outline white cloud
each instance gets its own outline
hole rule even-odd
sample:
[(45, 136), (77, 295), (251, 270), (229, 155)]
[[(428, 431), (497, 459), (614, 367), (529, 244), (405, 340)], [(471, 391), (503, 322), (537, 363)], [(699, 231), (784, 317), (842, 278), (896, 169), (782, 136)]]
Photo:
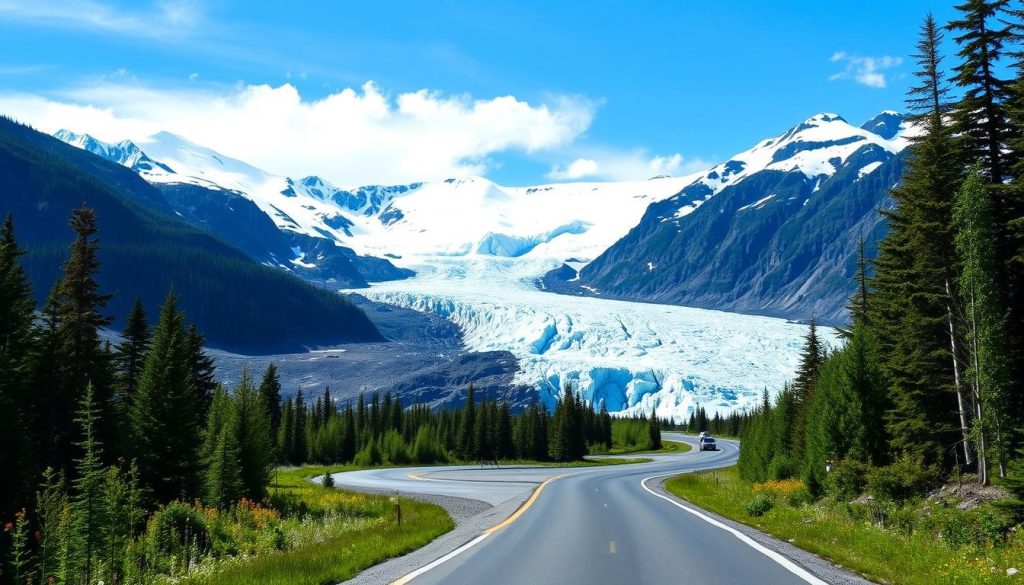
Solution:
[(903, 60), (901, 57), (887, 56), (874, 57), (851, 54), (842, 51), (834, 53), (830, 60), (834, 63), (845, 63), (845, 69), (830, 76), (830, 81), (851, 79), (860, 84), (873, 88), (885, 88), (887, 84), (885, 71), (901, 65)]
[(554, 165), (547, 176), (556, 180), (574, 180), (598, 175), (599, 169), (598, 163), (592, 159), (580, 158), (575, 160), (563, 169), (558, 165)]
[(117, 33), (129, 36), (149, 38), (178, 38), (185, 37), (205, 23), (205, 15), (202, 5), (194, 0), (160, 0), (138, 11), (134, 11), (97, 0), (0, 0), (0, 14), (7, 19), (39, 25)]
[(466, 95), (452, 96), (426, 90), (389, 96), (370, 81), (358, 89), (346, 89), (317, 100), (304, 100), (295, 86), (240, 85), (223, 92), (188, 88), (168, 91), (113, 80), (62, 92), (52, 97), (0, 92), (0, 111), (50, 133), (61, 128), (90, 133), (107, 142), (128, 138), (139, 140), (158, 131), (168, 131), (271, 172), (292, 176), (317, 174), (341, 185), (409, 182), (485, 173), (491, 165), (490, 156), (506, 151), (534, 152), (566, 147), (587, 130), (594, 116), (594, 103), (580, 97), (555, 97), (550, 103), (532, 104), (510, 96), (478, 100)]
[(587, 152), (587, 156), (578, 158), (565, 167), (555, 164), (546, 175), (550, 179), (560, 181), (586, 178), (616, 180), (645, 180), (655, 176), (668, 175), (681, 176), (709, 168), (711, 164), (701, 159), (687, 159), (678, 153), (667, 155), (650, 155), (644, 148), (627, 151), (605, 150)]

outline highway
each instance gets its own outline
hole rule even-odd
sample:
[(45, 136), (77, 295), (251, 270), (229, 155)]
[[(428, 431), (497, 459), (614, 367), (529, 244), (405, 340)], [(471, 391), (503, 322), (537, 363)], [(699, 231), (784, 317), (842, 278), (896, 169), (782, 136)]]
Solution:
[[(738, 458), (738, 445), (719, 440), (719, 451), (649, 456), (654, 460), (649, 463), (582, 468), (522, 468), (434, 467), (372, 470), (335, 474), (336, 486), (360, 489), (388, 489), (410, 494), (428, 494), (475, 499), (497, 506), (512, 500), (524, 502), (511, 516), (476, 534), (466, 535), (464, 544), (432, 559), (424, 559), (421, 565), (393, 581), (397, 584), (531, 584), (535, 585), (696, 583), (773, 585), (861, 581), (818, 559), (792, 559), (770, 543), (752, 540), (747, 534), (665, 494), (659, 487), (661, 479), (678, 473), (729, 466)], [(664, 438), (695, 444), (694, 438), (667, 434)]]

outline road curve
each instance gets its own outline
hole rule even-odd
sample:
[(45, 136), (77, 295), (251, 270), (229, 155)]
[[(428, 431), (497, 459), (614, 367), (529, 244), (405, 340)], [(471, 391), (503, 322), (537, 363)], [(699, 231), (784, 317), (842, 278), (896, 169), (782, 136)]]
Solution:
[[(477, 499), (495, 506), (527, 500), (511, 517), (470, 538), (462, 546), (411, 571), (394, 583), (435, 584), (554, 584), (697, 583), (785, 585), (828, 582), (783, 555), (690, 506), (680, 503), (660, 490), (660, 479), (678, 473), (724, 467), (737, 461), (738, 445), (728, 441), (719, 441), (720, 451), (651, 456), (650, 463), (584, 468), (509, 467), (497, 469), (470, 467), (436, 467), (370, 470), (335, 474), (336, 486)], [(693, 438), (666, 433), (665, 438), (695, 445)], [(832, 566), (829, 575), (839, 571)]]

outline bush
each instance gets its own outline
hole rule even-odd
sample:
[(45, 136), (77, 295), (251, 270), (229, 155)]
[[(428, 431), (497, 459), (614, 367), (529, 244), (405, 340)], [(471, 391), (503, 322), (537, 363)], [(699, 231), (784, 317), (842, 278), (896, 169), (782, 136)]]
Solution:
[(328, 469), (324, 474), (322, 485), (327, 488), (332, 488), (336, 485), (333, 478)]
[(162, 553), (176, 554), (191, 546), (197, 546), (202, 550), (206, 550), (208, 543), (207, 530), (205, 520), (200, 510), (192, 506), (176, 500), (154, 514), (151, 520), (150, 531), (152, 542), (156, 550)]
[(766, 493), (758, 493), (744, 504), (745, 509), (748, 515), (752, 517), (758, 517), (762, 516), (774, 507), (774, 503), (771, 497)]
[(867, 473), (866, 480), (867, 491), (876, 498), (881, 500), (902, 501), (922, 495), (939, 483), (939, 474), (935, 468), (922, 466), (919, 462), (908, 457), (904, 457), (889, 466), (874, 468)]
[(793, 461), (786, 455), (780, 454), (776, 454), (772, 459), (769, 465), (768, 472), (770, 478), (776, 480), (783, 480), (797, 476), (797, 467)]
[(826, 479), (826, 493), (838, 500), (847, 501), (855, 498), (863, 493), (866, 483), (866, 479), (869, 469), (869, 465), (853, 460), (843, 460), (833, 464), (832, 468)]

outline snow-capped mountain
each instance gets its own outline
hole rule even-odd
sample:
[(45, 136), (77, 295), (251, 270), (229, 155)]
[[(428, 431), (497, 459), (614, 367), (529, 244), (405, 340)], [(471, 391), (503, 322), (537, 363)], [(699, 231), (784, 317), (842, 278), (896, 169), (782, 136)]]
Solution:
[[(588, 399), (626, 413), (657, 409), (660, 416), (688, 416), (697, 404), (720, 412), (754, 405), (764, 387), (777, 388), (794, 373), (804, 327), (777, 319), (589, 297), (652, 301), (793, 317), (839, 317), (849, 289), (854, 243), (861, 232), (872, 242), (885, 230), (876, 208), (886, 205), (887, 190), (898, 180), (909, 130), (899, 113), (884, 112), (858, 128), (834, 114), (820, 114), (708, 170), (687, 177), (628, 182), (565, 183), (530, 187), (505, 187), (479, 176), (397, 186), (339, 187), (315, 175), (297, 179), (277, 176), (166, 133), (134, 141), (157, 165), (138, 172), (163, 190), (179, 212), (202, 221), (232, 242), (272, 240), (271, 231), (284, 235), (286, 251), (274, 251), (276, 262), (297, 271), (323, 269), (330, 251), (348, 250), (342, 260), (364, 273), (380, 270), (386, 274), (359, 292), (373, 300), (439, 315), (459, 325), (470, 351), (509, 351), (519, 363), (514, 383), (536, 388), (545, 402), (552, 405), (565, 383), (573, 384)], [(219, 206), (262, 216), (262, 224), (252, 217), (242, 225), (261, 225), (258, 238), (234, 231), (225, 211), (199, 213)], [(117, 148), (90, 146), (101, 156), (114, 157)], [(62, 139), (83, 145), (92, 143), (68, 133)], [(340, 289), (360, 286), (359, 282), (336, 280)]]
[[(648, 204), (673, 195), (694, 179), (662, 177), (646, 181), (569, 183), (524, 187), (505, 187), (476, 176), (438, 182), (388, 186), (337, 187), (321, 177), (309, 176), (297, 179), (277, 176), (169, 133), (160, 133), (131, 142), (109, 145), (92, 137), (63, 130), (55, 135), (64, 141), (134, 169), (149, 182), (159, 186), (190, 186), (222, 194), (225, 199), (238, 195), (252, 201), (283, 233), (306, 236), (293, 255), (285, 259), (275, 252), (275, 262), (303, 267), (319, 265), (322, 259), (309, 248), (324, 249), (322, 239), (355, 251), (361, 258), (384, 259), (403, 265), (419, 263), (415, 258), (437, 256), (496, 256), (591, 260), (619, 238), (639, 220)], [(383, 279), (364, 274), (371, 281), (405, 276), (391, 273)], [(138, 160), (151, 161), (146, 165), (135, 165)]]
[(896, 112), (883, 112), (862, 126), (853, 126), (835, 114), (818, 114), (778, 136), (766, 140), (710, 170), (674, 196), (651, 205), (634, 230), (578, 272), (565, 267), (548, 275), (545, 282), (549, 287), (574, 294), (598, 294), (606, 296), (757, 313), (804, 320), (813, 316), (836, 323), (845, 320), (844, 306), (850, 290), (858, 237), (865, 236), (870, 249), (886, 228), (877, 210), (892, 205), (887, 194), (902, 174), (903, 153), (912, 129)]

